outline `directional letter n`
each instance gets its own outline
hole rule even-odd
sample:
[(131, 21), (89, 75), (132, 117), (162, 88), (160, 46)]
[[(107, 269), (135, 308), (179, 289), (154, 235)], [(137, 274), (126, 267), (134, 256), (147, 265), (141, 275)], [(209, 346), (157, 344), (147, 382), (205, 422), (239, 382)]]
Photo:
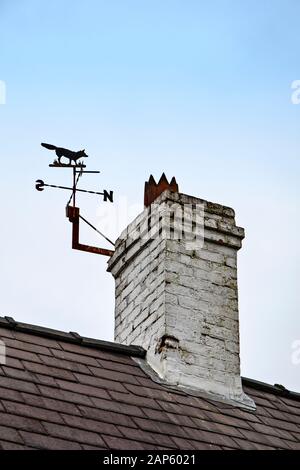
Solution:
[(109, 192), (105, 190), (104, 191), (103, 195), (104, 197), (104, 201), (105, 203), (108, 199), (111, 202), (113, 202), (113, 191), (109, 191)]

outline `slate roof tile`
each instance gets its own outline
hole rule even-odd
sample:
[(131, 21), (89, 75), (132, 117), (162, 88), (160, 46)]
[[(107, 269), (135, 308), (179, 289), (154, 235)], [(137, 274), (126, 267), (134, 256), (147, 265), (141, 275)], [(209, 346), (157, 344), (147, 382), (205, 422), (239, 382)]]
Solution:
[(239, 429), (231, 424), (232, 425), (221, 424), (221, 423), (202, 420), (198, 418), (192, 418), (195, 423), (198, 429), (217, 432), (217, 433), (221, 433), (227, 435), (231, 437), (236, 437), (243, 438), (243, 434), (239, 431)]
[(80, 428), (76, 428), (63, 425), (59, 425), (48, 422), (43, 422), (43, 424), (50, 435), (72, 441), (73, 442), (84, 443), (98, 446), (105, 447), (105, 443), (99, 434), (91, 431), (84, 430)]
[(37, 387), (34, 383), (26, 382), (21, 380), (17, 380), (12, 378), (1, 376), (0, 377), (0, 387), (8, 389), (10, 392), (13, 391), (22, 391), (30, 393), (36, 393), (38, 396), (39, 392)]
[(217, 405), (219, 409), (219, 413), (222, 414), (226, 415), (231, 418), (236, 418), (234, 417), (250, 422), (260, 422), (260, 419), (257, 414), (249, 411), (245, 411), (235, 407), (231, 406), (225, 406), (222, 404)]
[[(90, 369), (94, 375), (98, 378), (110, 380), (123, 383), (123, 382), (130, 383), (135, 385), (139, 385), (138, 380), (138, 379), (129, 372), (123, 371), (123, 365), (122, 368), (119, 368), (119, 371), (109, 370), (102, 368), (90, 368)], [(124, 390), (126, 393), (126, 390), (122, 387), (122, 391)], [(110, 388), (112, 387), (107, 387)]]
[(71, 381), (77, 381), (75, 375), (71, 372), (67, 370), (56, 367), (52, 367), (48, 365), (46, 365), (38, 364), (26, 361), (22, 361), (25, 370), (38, 374), (49, 376), (52, 378), (58, 378)]
[(11, 348), (38, 354), (48, 355), (52, 355), (52, 354), (49, 348), (32, 343), (27, 342), (18, 340), (19, 339), (11, 339), (7, 338), (5, 342), (7, 348), (11, 346)]
[(43, 433), (44, 429), (39, 420), (34, 419), (24, 416), (19, 416), (15, 414), (13, 409), (12, 412), (0, 412), (0, 422), (2, 426), (6, 426), (11, 427), (15, 429), (25, 430), (35, 432), (39, 432)]
[(161, 408), (158, 403), (158, 402), (151, 398), (150, 398), (143, 396), (138, 396), (131, 393), (121, 393), (113, 391), (109, 391), (109, 393), (112, 399), (121, 402), (126, 403), (130, 405), (134, 405), (142, 407), (147, 407), (155, 409), (159, 408), (160, 409)]
[(24, 366), (21, 360), (9, 356), (7, 357), (6, 358), (6, 366), (14, 369), (18, 369), (23, 370), (24, 368)]
[(0, 383), (2, 386), (0, 386), (0, 399), (2, 398), (15, 401), (20, 401), (21, 403), (23, 399), (22, 396), (21, 392), (20, 392), (14, 389), (4, 388), (3, 389), (3, 379), (4, 378), (0, 377)]
[[(297, 442), (291, 442), (287, 443), (289, 444), (290, 449), (295, 450), (300, 450), (300, 444), (299, 440)], [(299, 438), (299, 437), (298, 435), (298, 440)]]
[(15, 330), (12, 334), (14, 338), (23, 343), (29, 343), (35, 345), (41, 346), (46, 348), (57, 349), (62, 349), (60, 345), (57, 341), (53, 339), (49, 339), (41, 336), (24, 333), (16, 331)]
[(50, 384), (55, 386), (56, 384), (53, 378), (51, 377), (44, 377), (43, 375), (40, 381), (39, 376), (35, 375), (28, 371), (27, 372), (23, 366), (22, 370), (9, 367), (5, 366), (7, 367), (0, 367), (0, 376), (5, 375), (14, 379), (17, 379), (21, 381), (27, 382), (30, 384), (31, 382), (36, 383), (42, 383), (45, 381)]
[(81, 354), (82, 355), (71, 352), (59, 350), (52, 350), (54, 356), (59, 359), (63, 359), (68, 361), (72, 361), (76, 363), (90, 365), (98, 367), (98, 363), (95, 357), (89, 355)]
[(184, 428), (186, 435), (192, 439), (196, 439), (200, 442), (217, 445), (224, 446), (231, 448), (238, 448), (237, 444), (229, 435), (213, 432), (207, 431), (199, 429)]
[(89, 367), (83, 364), (81, 364), (72, 360), (72, 361), (60, 359), (59, 362), (56, 357), (52, 357), (41, 355), (39, 355), (39, 359), (42, 361), (43, 365), (53, 367), (57, 369), (61, 369), (66, 371), (77, 372), (82, 374), (86, 374), (93, 375), (93, 374)]
[(197, 396), (177, 394), (174, 397), (174, 401), (179, 404), (186, 406), (190, 406), (195, 408), (197, 409), (213, 411), (218, 411), (216, 404), (206, 399), (203, 399), (198, 396)]
[(293, 422), (300, 425), (300, 415), (279, 410), (269, 408), (268, 410), (272, 417), (273, 417), (282, 421), (290, 421), (291, 413), (293, 417)]
[(102, 433), (114, 436), (122, 436), (122, 434), (115, 425), (106, 422), (93, 419), (89, 419), (71, 415), (61, 415), (66, 424), (74, 428), (92, 431), (100, 434)]
[(37, 449), (58, 450), (81, 450), (82, 448), (78, 442), (74, 441), (66, 440), (55, 438), (48, 434), (41, 434), (33, 433), (22, 431), (20, 431), (20, 434), (25, 443), (26, 444)]
[(10, 450), (8, 451), (14, 450), (18, 451), (22, 450), (34, 450), (34, 448), (33, 447), (29, 447), (21, 444), (12, 443), (12, 442), (1, 441), (0, 445), (0, 449), (3, 450)]
[(150, 419), (136, 418), (132, 418), (137, 425), (137, 427), (145, 431), (148, 431), (160, 434), (164, 434), (174, 436), (185, 437), (186, 434), (182, 427), (169, 423), (161, 422)]
[(2, 400), (2, 403), (7, 412), (8, 413), (15, 414), (19, 416), (30, 417), (35, 418), (39, 420), (45, 420), (56, 423), (63, 423), (63, 420), (60, 414), (55, 411), (53, 411), (43, 408), (39, 408), (24, 404)]
[(28, 360), (28, 361), (41, 363), (42, 362), (38, 355), (38, 354), (19, 349), (14, 348), (10, 347), (11, 348), (7, 348), (7, 353), (8, 357), (16, 358), (22, 360)]
[[(154, 383), (150, 380), (151, 385), (150, 387), (138, 386), (130, 384), (123, 384), (126, 388), (126, 390), (135, 395), (141, 396), (144, 397), (152, 398), (156, 400), (162, 400), (174, 402), (174, 398), (175, 392), (171, 389), (168, 391), (165, 386), (161, 385), (160, 387), (152, 388), (152, 383)], [(148, 380), (149, 382), (149, 377)], [(159, 384), (154, 384), (157, 385)]]
[(265, 445), (274, 447), (274, 446), (279, 449), (291, 449), (290, 444), (289, 446), (288, 441), (282, 439), (274, 436), (272, 436), (258, 432), (241, 429), (242, 434), (246, 437), (245, 438), (253, 442), (255, 442), (261, 444), (265, 444)]
[(91, 397), (91, 399), (95, 406), (100, 409), (103, 410), (111, 411), (131, 416), (143, 417), (146, 415), (145, 414), (142, 409), (137, 406), (129, 404), (125, 402), (121, 402), (114, 400), (105, 400), (97, 398)]
[(75, 376), (78, 382), (82, 383), (83, 384), (89, 384), (95, 387), (96, 388), (100, 388), (122, 392), (126, 392), (126, 389), (122, 382), (119, 382), (115, 380), (104, 379), (100, 377), (90, 376), (76, 373)]
[[(84, 358), (89, 357), (95, 359), (94, 363), (97, 367), (98, 363), (96, 359), (97, 359), (115, 362), (123, 364), (133, 365), (134, 364), (133, 360), (129, 357), (118, 354), (112, 354), (106, 351), (98, 350), (100, 349), (95, 349), (88, 347), (84, 347), (85, 352), (84, 353)], [(82, 350), (82, 346), (77, 344), (72, 344), (64, 342), (60, 344), (64, 350), (69, 352), (75, 354), (74, 358), (78, 356), (83, 357)]]
[(6, 328), (4, 328), (0, 327), (0, 338), (10, 338), (14, 339), (15, 337), (15, 335), (13, 331)]
[(280, 397), (280, 401), (293, 408), (297, 408), (299, 411), (300, 413), (300, 399), (299, 401), (291, 400), (290, 398), (284, 397)]
[[(120, 362), (109, 361), (107, 360), (99, 359), (97, 360), (101, 368), (112, 371), (120, 372), (127, 374), (131, 374), (134, 376), (146, 377), (144, 372), (139, 366), (139, 365), (132, 361), (131, 364), (123, 364), (122, 362), (122, 367), (120, 367)], [(94, 367), (89, 367), (92, 372), (94, 373)], [(98, 370), (98, 368), (95, 369)]]
[(15, 443), (22, 443), (22, 440), (17, 430), (11, 427), (7, 426), (3, 423), (3, 425), (0, 421), (0, 444), (2, 440), (5, 441), (7, 441)]
[(130, 440), (125, 438), (123, 439), (111, 436), (103, 435), (103, 439), (105, 440), (106, 444), (109, 449), (120, 450), (152, 450), (156, 448), (158, 448), (157, 447), (151, 444), (147, 444), (143, 442), (140, 442), (136, 440)]
[(205, 419), (209, 422), (214, 422), (238, 428), (252, 429), (251, 424), (246, 420), (240, 419), (240, 417), (228, 416), (228, 415), (217, 412), (204, 411), (203, 413), (204, 419)]
[[(187, 438), (181, 438), (176, 436), (172, 436), (172, 439), (175, 443), (178, 449), (185, 450), (193, 450), (198, 449), (200, 448), (199, 444), (199, 441), (193, 440), (186, 437)], [(220, 450), (223, 449), (219, 446), (212, 444), (210, 444), (203, 442), (201, 444), (201, 450)]]
[(183, 414), (165, 413), (167, 419), (173, 424), (180, 426), (197, 427), (196, 423), (193, 420), (190, 416), (187, 416)]
[(92, 450), (96, 451), (101, 450), (107, 450), (107, 447), (103, 447), (103, 448), (99, 446), (94, 446), (85, 444), (81, 444), (82, 449), (85, 450)]
[[(102, 398), (109, 398), (109, 395), (107, 391), (103, 388), (98, 387), (96, 382), (94, 386), (90, 385), (91, 384), (86, 385), (83, 381), (83, 378), (82, 381), (84, 383), (78, 383), (70, 382), (62, 380), (57, 380), (57, 384), (61, 389), (69, 391), (76, 392), (81, 395), (92, 396)], [(88, 383), (87, 381), (89, 376), (83, 376), (86, 377), (86, 383)], [(99, 381), (100, 383), (100, 378)]]
[(142, 429), (130, 428), (122, 426), (117, 427), (120, 429), (124, 437), (133, 440), (141, 442), (148, 443), (155, 445), (160, 445), (165, 446), (169, 448), (177, 448), (176, 443), (167, 435), (163, 434), (159, 434), (146, 431), (140, 430)]
[(93, 419), (98, 420), (101, 422), (105, 422), (117, 425), (121, 425), (129, 427), (138, 428), (133, 418), (126, 415), (121, 414), (117, 412), (112, 412), (97, 408), (91, 408), (82, 406), (78, 406), (83, 416)]
[(274, 429), (280, 429), (289, 431), (294, 432), (292, 431), (299, 432), (300, 434), (300, 425), (297, 424), (291, 421), (278, 420), (278, 419), (261, 416), (261, 421), (271, 427), (274, 427)]
[(278, 437), (294, 441), (296, 440), (293, 436), (293, 434), (286, 430), (282, 430), (278, 428), (274, 428), (274, 427), (263, 424), (257, 423), (252, 423), (252, 426), (254, 430), (267, 435), (272, 436)]
[(90, 406), (93, 404), (89, 396), (85, 395), (85, 391), (78, 391), (78, 393), (72, 391), (66, 390), (62, 390), (58, 388), (54, 388), (45, 386), (39, 386), (37, 396), (43, 396), (55, 399), (64, 402), (68, 402), (72, 404), (78, 404)]
[(234, 439), (235, 441), (238, 445), (240, 450), (273, 450), (273, 447), (269, 445), (269, 446), (261, 444), (259, 444), (250, 440), (235, 438)]
[[(246, 411), (223, 402), (211, 400), (197, 392), (179, 390), (152, 380), (140, 366), (142, 354), (141, 349), (115, 345), (43, 328), (10, 322), (0, 317), (0, 337), (7, 345), (7, 364), (0, 367), (0, 449), (110, 449), (181, 449), (185, 450), (204, 449), (300, 449), (300, 395), (244, 378), (245, 391), (257, 402), (256, 412)], [(139, 356), (138, 363), (132, 356)]]
[[(22, 393), (22, 401), (29, 405), (36, 407), (44, 408), (49, 410), (53, 410), (59, 412), (71, 414), (75, 416), (80, 415), (80, 412), (78, 408), (75, 404), (46, 397), (38, 396), (26, 393)], [(16, 400), (19, 401), (21, 400)]]

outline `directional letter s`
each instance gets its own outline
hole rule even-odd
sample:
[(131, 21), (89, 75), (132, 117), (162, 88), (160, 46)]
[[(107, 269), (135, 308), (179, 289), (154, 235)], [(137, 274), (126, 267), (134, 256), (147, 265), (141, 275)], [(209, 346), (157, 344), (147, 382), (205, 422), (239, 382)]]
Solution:
[(35, 186), (38, 191), (43, 191), (44, 189), (44, 181), (42, 180), (36, 180), (36, 186)]

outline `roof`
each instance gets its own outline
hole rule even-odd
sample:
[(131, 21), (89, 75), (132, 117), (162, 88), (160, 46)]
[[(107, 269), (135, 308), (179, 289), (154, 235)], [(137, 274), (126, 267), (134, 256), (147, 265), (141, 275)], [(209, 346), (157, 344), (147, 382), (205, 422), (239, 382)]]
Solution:
[(146, 352), (141, 348), (83, 338), (75, 333), (66, 333), (16, 322), (12, 318), (0, 318), (0, 337), (6, 346), (7, 360), (0, 368), (0, 448), (4, 450), (21, 449), (153, 449), (300, 449), (300, 395), (287, 390), (243, 378), (245, 392), (253, 398), (257, 406), (256, 412), (247, 411), (194, 394), (171, 388), (156, 382), (145, 373), (137, 362), (137, 358), (142, 358)]

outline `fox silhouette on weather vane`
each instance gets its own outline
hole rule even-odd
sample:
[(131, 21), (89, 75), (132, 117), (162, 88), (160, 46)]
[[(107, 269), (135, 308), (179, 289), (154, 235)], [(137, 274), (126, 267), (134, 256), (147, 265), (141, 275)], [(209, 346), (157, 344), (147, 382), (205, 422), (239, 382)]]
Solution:
[(45, 143), (41, 143), (41, 145), (47, 149), (51, 150), (55, 150), (55, 152), (58, 158), (58, 160), (54, 162), (54, 165), (66, 165), (61, 162), (61, 158), (63, 157), (69, 159), (69, 165), (71, 166), (72, 161), (73, 161), (75, 165), (83, 166), (83, 163), (79, 162), (77, 164), (77, 160), (88, 157), (89, 156), (85, 153), (85, 149), (75, 152), (77, 151), (71, 151), (71, 150), (55, 146), (55, 145)]

